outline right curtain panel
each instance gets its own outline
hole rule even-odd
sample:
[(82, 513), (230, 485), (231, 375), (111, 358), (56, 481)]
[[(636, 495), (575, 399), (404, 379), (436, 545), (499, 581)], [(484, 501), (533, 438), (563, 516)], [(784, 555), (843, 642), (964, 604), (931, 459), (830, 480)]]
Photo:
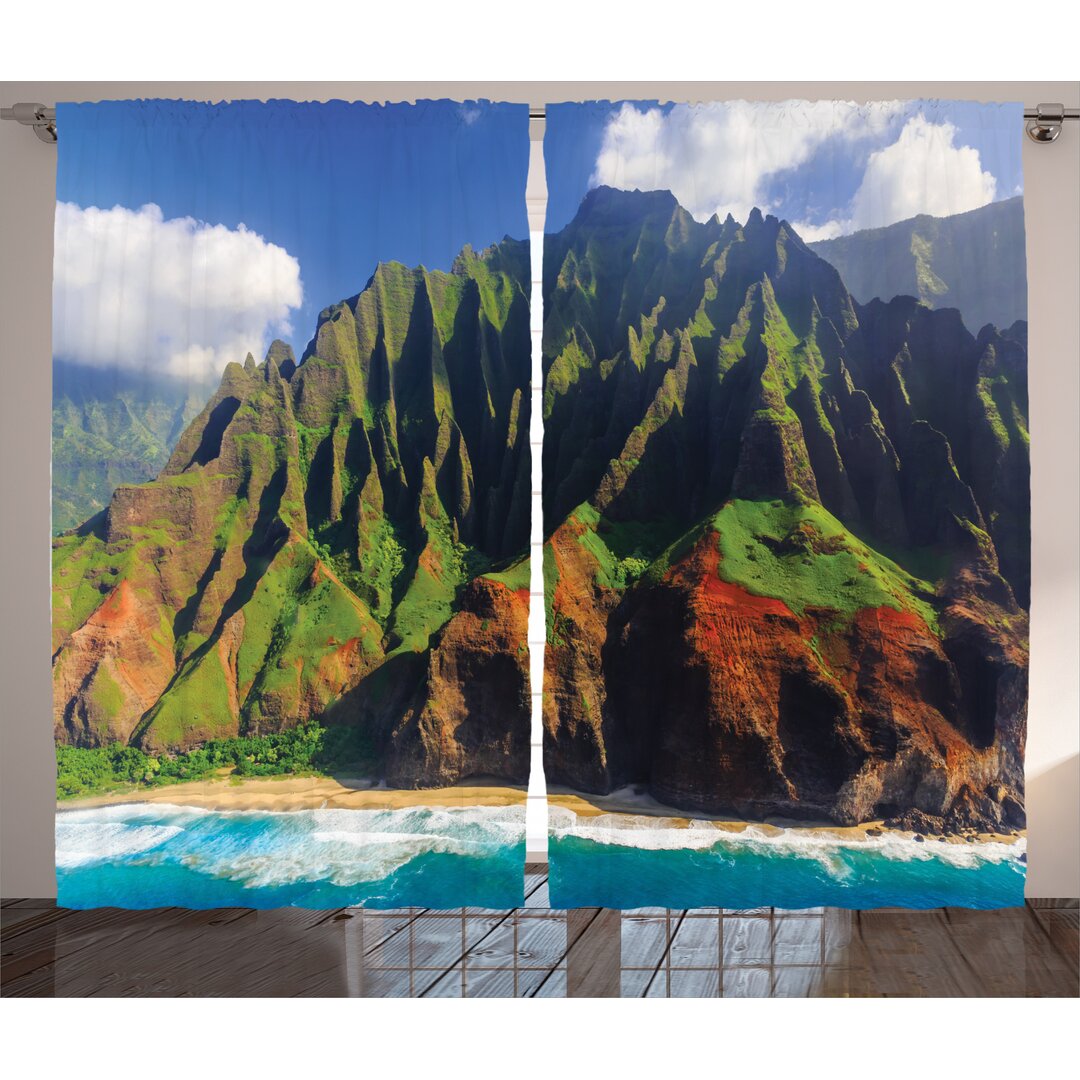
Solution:
[(1022, 904), (1026, 861), (1023, 757), (1026, 727), (1030, 577), (1026, 287), (1021, 165), (1022, 106), (938, 101), (855, 103), (793, 102), (662, 106), (644, 101), (549, 105), (544, 148), (549, 199), (543, 263), (543, 484), (545, 605), (544, 760), (548, 788), (551, 903), (554, 907), (995, 907)]

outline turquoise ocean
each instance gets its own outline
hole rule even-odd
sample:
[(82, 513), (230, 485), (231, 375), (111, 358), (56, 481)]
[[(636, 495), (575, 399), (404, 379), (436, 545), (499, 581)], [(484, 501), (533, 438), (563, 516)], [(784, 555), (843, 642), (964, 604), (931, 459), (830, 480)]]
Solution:
[[(66, 907), (342, 907), (510, 908), (522, 904), (525, 831), (523, 807), (413, 808), (390, 810), (209, 811), (197, 808), (145, 803), (58, 812), (56, 828), (58, 899)], [(582, 819), (554, 805), (550, 811), (549, 860), (552, 907), (789, 908), (832, 906), (846, 908), (959, 906), (990, 909), (1024, 903), (1025, 842), (956, 844), (916, 840), (893, 832), (861, 841), (811, 829), (787, 829), (778, 834), (753, 826), (735, 834), (702, 822), (688, 828), (663, 828), (655, 818), (621, 814)]]
[(583, 818), (560, 806), (549, 808), (549, 890), (552, 907), (675, 908), (717, 907), (743, 910), (767, 906), (793, 910), (826, 906), (855, 909), (891, 906), (926, 908), (945, 906), (996, 908), (1023, 905), (1026, 864), (1026, 842), (946, 843), (888, 831), (877, 837), (855, 838), (810, 828), (787, 828), (778, 833), (751, 824), (740, 832), (719, 831), (711, 822), (691, 822), (689, 829), (663, 825), (664, 820), (642, 815), (612, 814)]
[(74, 908), (113, 906), (128, 908), (180, 907), (327, 908), (360, 905), (380, 909), (413, 906), (439, 909), (466, 906), (507, 909), (523, 903), (525, 838), (524, 807), (411, 808), (388, 810), (213, 811), (190, 807), (143, 803), (57, 812), (56, 825), (58, 904)]

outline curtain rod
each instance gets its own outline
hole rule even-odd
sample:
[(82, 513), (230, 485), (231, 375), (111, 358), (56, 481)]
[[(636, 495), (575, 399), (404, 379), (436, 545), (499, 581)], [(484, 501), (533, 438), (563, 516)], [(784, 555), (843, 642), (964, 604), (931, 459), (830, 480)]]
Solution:
[[(1033, 141), (1041, 143), (1053, 142), (1060, 135), (1062, 123), (1067, 120), (1080, 120), (1080, 108), (1067, 108), (1059, 103), (1041, 103), (1033, 108), (1025, 108), (1023, 116), (1026, 122), (1026, 131)], [(11, 107), (0, 108), (0, 119), (13, 120), (31, 127), (40, 140), (47, 143), (56, 143), (58, 139), (55, 108), (38, 103), (18, 103)], [(546, 112), (543, 107), (530, 107), (529, 120), (544, 121)]]

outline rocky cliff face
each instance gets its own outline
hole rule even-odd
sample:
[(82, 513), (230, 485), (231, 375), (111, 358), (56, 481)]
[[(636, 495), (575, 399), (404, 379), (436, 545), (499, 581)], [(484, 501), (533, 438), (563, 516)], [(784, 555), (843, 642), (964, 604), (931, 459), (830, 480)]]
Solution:
[(463, 251), (449, 274), (382, 263), (361, 294), (325, 310), (301, 362), (276, 342), (262, 363), (229, 364), (216, 393), (182, 435), (156, 481), (118, 487), (106, 510), (54, 544), (54, 726), (57, 739), (84, 746), (127, 740), (150, 751), (187, 749), (211, 737), (280, 730), (310, 716), (364, 727), (389, 780), (400, 786), (429, 786), (484, 772), (523, 782), (528, 772), (529, 693), (526, 636), (528, 581), (529, 402), (528, 247), (510, 239), (483, 252)]
[(667, 803), (699, 811), (822, 818), (844, 823), (917, 814), (927, 828), (1012, 827), (1022, 823), (1028, 577), (1028, 483), (1025, 327), (968, 333), (956, 311), (933, 311), (909, 297), (858, 305), (834, 268), (808, 249), (786, 223), (754, 213), (747, 222), (695, 222), (667, 192), (620, 192), (590, 191), (574, 221), (545, 247), (545, 566), (548, 636), (545, 672), (545, 758), (548, 781), (598, 793), (636, 782)]

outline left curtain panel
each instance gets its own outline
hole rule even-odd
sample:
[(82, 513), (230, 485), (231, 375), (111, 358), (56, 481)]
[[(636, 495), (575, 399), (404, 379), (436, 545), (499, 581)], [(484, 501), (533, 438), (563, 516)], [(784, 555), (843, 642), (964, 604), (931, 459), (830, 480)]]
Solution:
[(523, 901), (525, 791), (529, 767), (529, 256), (525, 193), (529, 151), (527, 106), (483, 102), (374, 106), (341, 103), (241, 102), (218, 105), (154, 101), (61, 105), (54, 291), (53, 510), (53, 630), (58, 902), (67, 907), (514, 906)]

